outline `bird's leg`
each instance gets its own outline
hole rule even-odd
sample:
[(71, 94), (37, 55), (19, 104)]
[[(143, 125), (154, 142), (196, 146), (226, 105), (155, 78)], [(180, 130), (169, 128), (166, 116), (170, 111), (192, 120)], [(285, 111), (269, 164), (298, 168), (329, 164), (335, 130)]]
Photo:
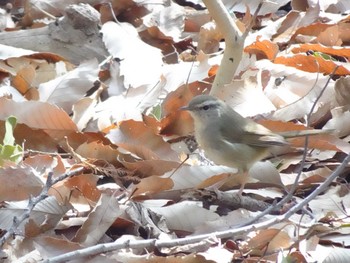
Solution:
[(223, 191), (227, 190), (232, 189), (232, 187), (238, 184), (240, 187), (238, 193), (241, 196), (243, 192), (245, 186), (248, 181), (249, 177), (248, 176), (248, 171), (246, 170), (240, 170), (236, 173), (232, 173), (226, 178), (225, 178), (214, 185), (219, 189), (223, 190)]
[(238, 192), (238, 195), (241, 196), (243, 192), (245, 186), (248, 181), (248, 172), (246, 171), (244, 171), (242, 172), (243, 176), (240, 188)]

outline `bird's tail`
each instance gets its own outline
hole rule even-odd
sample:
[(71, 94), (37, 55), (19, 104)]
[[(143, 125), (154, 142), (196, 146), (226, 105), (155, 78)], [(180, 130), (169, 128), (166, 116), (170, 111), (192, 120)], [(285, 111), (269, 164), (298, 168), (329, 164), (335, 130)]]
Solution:
[(291, 138), (298, 137), (309, 136), (325, 134), (330, 134), (335, 130), (328, 129), (324, 129), (326, 130), (299, 130), (283, 132), (281, 132), (277, 133), (285, 138)]

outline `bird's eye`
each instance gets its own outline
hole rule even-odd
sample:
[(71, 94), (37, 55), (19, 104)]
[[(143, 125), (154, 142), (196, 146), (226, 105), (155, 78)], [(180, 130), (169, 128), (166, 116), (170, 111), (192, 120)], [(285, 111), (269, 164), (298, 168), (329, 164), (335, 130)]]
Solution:
[(205, 106), (203, 106), (204, 111), (205, 110), (208, 110), (209, 108), (209, 106), (207, 105)]

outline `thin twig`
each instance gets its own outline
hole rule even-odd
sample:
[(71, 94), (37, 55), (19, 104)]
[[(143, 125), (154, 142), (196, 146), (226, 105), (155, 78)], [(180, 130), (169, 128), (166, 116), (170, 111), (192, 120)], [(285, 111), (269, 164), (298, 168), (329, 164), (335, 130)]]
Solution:
[(36, 8), (36, 9), (44, 14), (48, 17), (54, 20), (55, 20), (58, 18), (44, 10), (39, 6), (32, 2), (29, 3)]
[(254, 24), (255, 19), (257, 18), (258, 14), (261, 9), (261, 8), (263, 5), (263, 1), (260, 1), (260, 2), (257, 7), (257, 8), (254, 13), (250, 22), (246, 29), (247, 30), (243, 33), (242, 38), (245, 39), (249, 33), (252, 28)]

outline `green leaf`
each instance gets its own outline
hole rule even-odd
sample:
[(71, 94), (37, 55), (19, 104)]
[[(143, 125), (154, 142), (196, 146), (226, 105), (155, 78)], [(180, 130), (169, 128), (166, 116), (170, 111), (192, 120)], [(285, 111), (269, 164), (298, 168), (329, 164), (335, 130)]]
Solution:
[(22, 160), (22, 156), (23, 150), (21, 146), (17, 144), (15, 144), (15, 138), (13, 134), (17, 123), (17, 119), (13, 116), (11, 116), (6, 119), (5, 124), (5, 135), (3, 141), (3, 145), (0, 144), (0, 166), (2, 166), (6, 160), (18, 163)]
[(162, 105), (158, 104), (157, 105), (153, 107), (151, 113), (150, 111), (150, 115), (154, 117), (155, 119), (160, 120), (161, 118), (161, 106)]
[(12, 116), (11, 116), (7, 118), (5, 124), (5, 134), (3, 142), (4, 145), (10, 145), (14, 146), (15, 144), (15, 139), (13, 135), (13, 133), (17, 123), (17, 121), (16, 117)]
[(22, 158), (22, 147), (18, 145), (14, 146), (10, 145), (5, 145), (1, 147), (0, 158), (0, 159), (5, 160), (9, 160), (13, 162), (18, 163)]
[(335, 59), (331, 56), (327, 54), (320, 52), (314, 52), (313, 56), (314, 55), (316, 57), (320, 57), (324, 59), (325, 60), (336, 61), (336, 59)]

